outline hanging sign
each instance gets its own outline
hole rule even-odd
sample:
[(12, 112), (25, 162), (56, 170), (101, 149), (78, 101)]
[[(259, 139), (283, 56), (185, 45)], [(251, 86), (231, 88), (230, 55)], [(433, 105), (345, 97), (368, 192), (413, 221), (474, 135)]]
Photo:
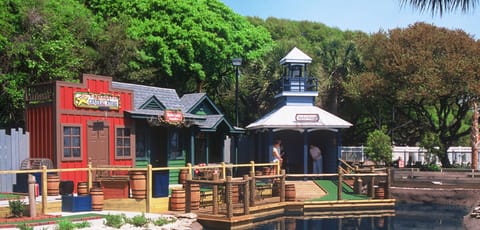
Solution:
[(319, 115), (317, 114), (296, 114), (295, 119), (298, 122), (318, 122), (319, 120)]
[(175, 124), (179, 124), (183, 122), (184, 118), (183, 114), (181, 110), (175, 110), (167, 109), (165, 110), (164, 111), (164, 119), (166, 123)]
[(107, 108), (110, 110), (119, 110), (120, 104), (120, 98), (121, 97), (110, 94), (99, 94), (87, 92), (75, 92), (74, 95), (74, 106), (80, 108), (86, 108), (103, 109)]

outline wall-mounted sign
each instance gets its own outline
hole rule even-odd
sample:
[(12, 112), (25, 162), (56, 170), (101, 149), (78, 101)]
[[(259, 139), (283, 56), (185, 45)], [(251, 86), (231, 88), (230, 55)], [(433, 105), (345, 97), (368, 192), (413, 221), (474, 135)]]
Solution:
[(87, 92), (75, 92), (74, 95), (74, 103), (75, 107), (82, 108), (108, 109), (111, 110), (118, 110), (120, 106), (120, 98), (121, 97), (110, 94), (99, 94)]
[(301, 122), (318, 122), (319, 120), (319, 115), (317, 114), (296, 114), (295, 119), (296, 121)]
[(164, 110), (164, 119), (166, 123), (174, 124), (178, 124), (183, 122), (184, 118), (183, 114), (181, 110), (176, 110), (166, 109), (168, 110)]

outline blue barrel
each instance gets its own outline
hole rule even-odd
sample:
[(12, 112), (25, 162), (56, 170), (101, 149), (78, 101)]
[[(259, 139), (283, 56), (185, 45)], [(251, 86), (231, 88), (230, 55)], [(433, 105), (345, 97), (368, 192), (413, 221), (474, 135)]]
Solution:
[(167, 170), (163, 170), (161, 171), (154, 171), (152, 177), (152, 185), (153, 189), (152, 194), (153, 197), (168, 197), (169, 187), (169, 171)]

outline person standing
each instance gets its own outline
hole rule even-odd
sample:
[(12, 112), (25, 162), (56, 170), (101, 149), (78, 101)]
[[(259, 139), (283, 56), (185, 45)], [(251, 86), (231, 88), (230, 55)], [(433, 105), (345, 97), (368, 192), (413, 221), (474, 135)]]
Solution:
[[(276, 139), (274, 142), (272, 153), (273, 157), (273, 161), (274, 163), (279, 162), (281, 166), (282, 165), (283, 159), (281, 155), (281, 145), (282, 141), (280, 139)], [(274, 167), (274, 171), (276, 174), (276, 171), (277, 167)]]
[(314, 145), (310, 145), (310, 147), (309, 152), (313, 161), (313, 172), (314, 174), (318, 174), (322, 173), (323, 169), (322, 155), (321, 151), (318, 147)]

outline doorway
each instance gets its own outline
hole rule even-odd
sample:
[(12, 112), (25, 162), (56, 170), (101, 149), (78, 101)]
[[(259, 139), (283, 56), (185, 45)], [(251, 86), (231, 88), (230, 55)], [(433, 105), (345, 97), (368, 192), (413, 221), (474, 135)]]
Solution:
[(93, 122), (89, 122), (88, 126), (87, 141), (87, 149), (88, 161), (92, 162), (92, 166), (107, 165), (109, 164), (109, 127), (102, 121), (97, 121)]

